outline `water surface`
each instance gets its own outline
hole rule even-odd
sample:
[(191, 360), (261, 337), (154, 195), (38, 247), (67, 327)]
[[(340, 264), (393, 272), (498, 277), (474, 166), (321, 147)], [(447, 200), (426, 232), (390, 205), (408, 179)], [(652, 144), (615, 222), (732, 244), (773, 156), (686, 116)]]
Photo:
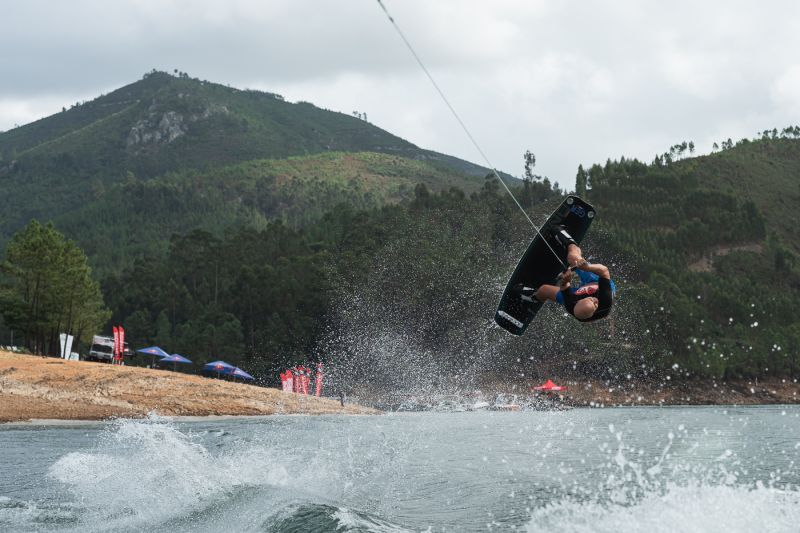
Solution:
[(579, 409), (561, 412), (519, 412), (409, 413), (367, 417), (293, 416), (174, 423), (160, 419), (67, 426), (0, 426), (0, 531), (264, 531), (268, 532), (345, 531), (644, 531), (797, 531), (800, 523), (800, 407), (769, 407), (726, 407)]

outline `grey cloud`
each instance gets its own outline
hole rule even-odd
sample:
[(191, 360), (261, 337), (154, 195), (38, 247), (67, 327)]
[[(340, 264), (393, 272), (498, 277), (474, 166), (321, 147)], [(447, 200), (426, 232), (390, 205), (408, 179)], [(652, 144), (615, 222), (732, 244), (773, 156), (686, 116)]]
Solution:
[[(719, 136), (752, 136), (760, 129), (800, 122), (800, 104), (793, 98), (800, 45), (800, 5), (790, 1), (696, 3), (624, 0), (554, 2), (540, 0), (462, 1), (384, 0), (405, 33), (498, 167), (519, 174), (524, 149), (537, 152), (540, 171), (570, 185), (579, 163), (589, 164), (624, 154), (649, 160), (675, 142), (692, 139), (704, 150)], [(152, 68), (187, 71), (190, 75), (239, 87), (257, 87), (346, 112), (356, 109), (368, 112), (379, 125), (420, 145), (478, 161), (477, 153), (447, 111), (374, 1), (329, 0), (135, 1), (78, 0), (66, 2), (31, 0), (4, 5), (0, 47), (15, 53), (0, 55), (0, 112), (4, 102), (28, 102), (33, 110), (63, 94), (65, 106), (82, 94), (87, 98), (130, 82)], [(0, 130), (12, 125), (0, 114)]]

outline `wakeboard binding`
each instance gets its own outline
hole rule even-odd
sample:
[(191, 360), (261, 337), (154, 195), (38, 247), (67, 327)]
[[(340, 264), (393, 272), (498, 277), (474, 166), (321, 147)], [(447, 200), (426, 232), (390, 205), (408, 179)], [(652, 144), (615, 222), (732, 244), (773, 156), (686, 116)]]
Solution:
[(553, 239), (565, 252), (567, 249), (570, 244), (578, 245), (574, 238), (570, 235), (565, 226), (559, 225), (552, 227), (551, 231)]
[(529, 303), (534, 303), (538, 301), (535, 296), (537, 288), (525, 286), (521, 283), (514, 286), (514, 291), (518, 294), (519, 298), (522, 302)]

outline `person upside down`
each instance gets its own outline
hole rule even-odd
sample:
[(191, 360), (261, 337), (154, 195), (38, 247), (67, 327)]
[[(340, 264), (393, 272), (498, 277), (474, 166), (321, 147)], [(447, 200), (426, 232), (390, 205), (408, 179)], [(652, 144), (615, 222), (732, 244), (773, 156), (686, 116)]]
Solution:
[[(559, 286), (544, 284), (536, 288), (518, 286), (521, 300), (528, 302), (542, 302), (553, 301), (563, 305), (567, 311), (579, 321), (588, 322), (602, 319), (610, 314), (615, 295), (616, 289), (608, 268), (601, 264), (591, 264), (584, 259), (580, 247), (564, 229), (560, 228), (555, 234), (555, 240), (567, 249), (567, 264), (571, 265), (559, 276)], [(577, 288), (571, 287), (574, 274), (578, 275), (580, 282)]]

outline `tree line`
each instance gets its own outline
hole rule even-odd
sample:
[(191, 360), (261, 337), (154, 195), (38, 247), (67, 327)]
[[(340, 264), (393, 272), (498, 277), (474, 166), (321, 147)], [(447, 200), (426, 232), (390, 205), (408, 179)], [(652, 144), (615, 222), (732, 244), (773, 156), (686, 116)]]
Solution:
[[(770, 234), (761, 212), (750, 201), (709, 189), (691, 165), (662, 166), (625, 158), (578, 170), (577, 188), (598, 208), (598, 218), (585, 243), (585, 251), (610, 266), (620, 289), (612, 318), (593, 325), (576, 324), (551, 305), (537, 317), (536, 334), (513, 339), (490, 325), (499, 292), (534, 232), (491, 174), (480, 190), (469, 195), (457, 189), (434, 193), (420, 183), (409, 200), (368, 210), (340, 204), (316, 221), (294, 229), (277, 220), (254, 227), (239, 224), (218, 231), (196, 230), (173, 235), (165, 251), (140, 256), (120, 273), (107, 275), (97, 287), (79, 250), (51, 227), (32, 223), (10, 241), (3, 266), (2, 306), (5, 323), (23, 333), (32, 350), (47, 351), (58, 332), (69, 326), (83, 337), (112, 323), (124, 323), (129, 340), (137, 345), (157, 344), (193, 357), (198, 364), (221, 357), (271, 380), (284, 365), (316, 360), (379, 370), (382, 352), (393, 364), (410, 351), (451, 375), (470, 367), (478, 371), (533, 375), (544, 370), (615, 379), (631, 376), (659, 378), (672, 373), (718, 379), (797, 375), (800, 331), (788, 310), (800, 295), (800, 279), (794, 254)], [(534, 177), (530, 155), (530, 177), (513, 190), (535, 220), (543, 220), (563, 198), (563, 190)]]

